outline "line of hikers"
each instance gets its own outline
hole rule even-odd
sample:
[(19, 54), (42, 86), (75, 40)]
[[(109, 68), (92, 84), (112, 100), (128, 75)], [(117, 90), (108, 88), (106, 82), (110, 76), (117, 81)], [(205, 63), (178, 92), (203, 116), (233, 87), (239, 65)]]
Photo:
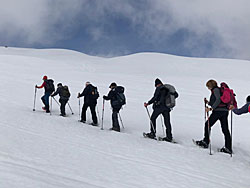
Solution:
[[(237, 104), (233, 90), (230, 89), (226, 83), (222, 83), (219, 88), (215, 80), (209, 80), (206, 84), (207, 87), (211, 92), (209, 101), (204, 97), (205, 111), (207, 117), (204, 129), (204, 139), (194, 142), (199, 146), (203, 148), (209, 148), (211, 127), (219, 120), (220, 120), (222, 130), (225, 140), (225, 146), (220, 149), (221, 152), (232, 154), (232, 141), (230, 132), (228, 126), (228, 119), (229, 111), (232, 110), (235, 114), (239, 115), (250, 112), (250, 96), (247, 97), (245, 106), (237, 109)], [(170, 111), (174, 108), (176, 103), (175, 101), (179, 95), (173, 86), (169, 84), (163, 84), (161, 80), (157, 78), (155, 81), (155, 91), (153, 96), (149, 101), (144, 103), (144, 107), (148, 110), (149, 105), (153, 104), (153, 112), (150, 117), (150, 132), (145, 134), (147, 138), (156, 139), (156, 120), (158, 116), (162, 114), (164, 118), (164, 122), (166, 129), (166, 137), (163, 138), (164, 141), (171, 142), (173, 141), (172, 130), (170, 119)], [(35, 86), (36, 89), (44, 88), (45, 92), (41, 99), (45, 106), (42, 108), (48, 113), (50, 112), (49, 101), (49, 96), (53, 97), (59, 94), (60, 98), (59, 100), (60, 104), (61, 116), (66, 116), (65, 107), (68, 102), (71, 95), (67, 86), (63, 86), (62, 83), (58, 83), (56, 92), (53, 82), (55, 82), (44, 75), (42, 86)], [(121, 86), (116, 86), (118, 85), (114, 82), (109, 85), (110, 90), (107, 96), (103, 95), (103, 106), (104, 104), (104, 100), (110, 100), (112, 109), (112, 130), (120, 132), (120, 128), (118, 118), (119, 112), (123, 105), (126, 104), (126, 99), (124, 93), (125, 88)], [(98, 122), (96, 112), (97, 99), (99, 98), (99, 93), (97, 87), (93, 86), (90, 82), (86, 82), (85, 87), (82, 93), (78, 93), (77, 98), (84, 97), (84, 103), (82, 109), (81, 118), (80, 122), (86, 123), (86, 112), (89, 106), (91, 113), (93, 122), (92, 123), (93, 126), (98, 126)], [(213, 112), (209, 117), (209, 111)], [(35, 102), (34, 107), (35, 109)]]

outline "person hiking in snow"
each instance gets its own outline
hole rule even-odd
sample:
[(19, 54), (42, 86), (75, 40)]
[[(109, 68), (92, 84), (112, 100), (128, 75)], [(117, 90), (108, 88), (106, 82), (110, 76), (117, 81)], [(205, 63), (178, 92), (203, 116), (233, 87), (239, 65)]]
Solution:
[(85, 123), (86, 123), (86, 112), (88, 107), (90, 107), (90, 109), (92, 117), (93, 122), (91, 124), (94, 126), (98, 126), (97, 116), (96, 114), (96, 110), (97, 100), (99, 96), (99, 94), (97, 90), (97, 87), (94, 87), (90, 82), (86, 82), (85, 86), (86, 86), (81, 94), (79, 92), (77, 98), (84, 96), (84, 103), (82, 109), (81, 119), (80, 122)]
[[(168, 107), (167, 107), (165, 102), (166, 98), (169, 94), (169, 90), (164, 86), (160, 79), (157, 78), (155, 81), (155, 85), (156, 89), (155, 88), (154, 96), (146, 103), (145, 101), (144, 106), (144, 107), (148, 107), (146, 106), (153, 104), (153, 112), (150, 118), (151, 123), (150, 124), (151, 129), (150, 127), (151, 132), (146, 134), (147, 137), (154, 139), (156, 136), (156, 120), (159, 115), (162, 114), (164, 118), (164, 122), (166, 129), (166, 137), (162, 139), (165, 141), (172, 142), (173, 137), (172, 134), (172, 130), (170, 120), (170, 113), (171, 109)], [(178, 94), (175, 90), (175, 94), (174, 92), (173, 94), (176, 99), (178, 96)]]
[(109, 129), (115, 131), (120, 132), (120, 127), (118, 119), (118, 115), (120, 110), (125, 103), (126, 103), (124, 94), (124, 87), (120, 86), (116, 86), (118, 85), (114, 82), (109, 85), (110, 90), (107, 96), (104, 95), (103, 98), (105, 100), (109, 100), (111, 101), (112, 113), (112, 128)]
[(228, 126), (228, 120), (229, 110), (226, 104), (221, 101), (221, 91), (219, 87), (217, 86), (217, 82), (214, 80), (209, 80), (206, 84), (207, 87), (211, 92), (210, 100), (208, 102), (206, 98), (205, 97), (204, 102), (212, 107), (206, 107), (205, 111), (207, 112), (212, 111), (212, 113), (208, 119), (205, 123), (204, 132), (204, 136), (203, 140), (197, 141), (196, 142), (197, 145), (204, 148), (208, 148), (209, 144), (209, 136), (211, 128), (217, 121), (218, 120), (220, 120), (222, 131), (224, 135), (225, 141), (225, 146), (220, 149), (221, 152), (232, 154), (232, 148), (231, 137)]
[(46, 113), (50, 113), (49, 106), (49, 98), (50, 96), (55, 90), (53, 82), (55, 82), (51, 79), (47, 79), (49, 78), (46, 76), (43, 77), (43, 82), (41, 86), (36, 86), (38, 85), (34, 86), (39, 89), (43, 88), (45, 89), (45, 93), (44, 94), (41, 98), (41, 99), (45, 106), (42, 108), (47, 111), (46, 112)]
[(53, 97), (59, 94), (60, 97), (59, 102), (61, 103), (60, 108), (61, 114), (59, 115), (65, 117), (66, 115), (65, 111), (65, 107), (70, 97), (70, 95), (71, 95), (67, 86), (63, 86), (62, 83), (58, 83), (57, 86), (57, 90), (50, 96)]

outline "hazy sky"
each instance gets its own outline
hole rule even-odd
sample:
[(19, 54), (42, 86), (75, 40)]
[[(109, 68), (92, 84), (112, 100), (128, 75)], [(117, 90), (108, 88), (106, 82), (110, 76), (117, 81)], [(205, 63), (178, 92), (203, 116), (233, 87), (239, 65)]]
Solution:
[(6, 46), (45, 48), (63, 48), (77, 50), (92, 55), (113, 56), (122, 55), (139, 52), (160, 52), (186, 56), (205, 57), (220, 57), (229, 58), (250, 59), (250, 0), (211, 0), (207, 1), (199, 0), (0, 0), (1, 5), (0, 10), (0, 46)]

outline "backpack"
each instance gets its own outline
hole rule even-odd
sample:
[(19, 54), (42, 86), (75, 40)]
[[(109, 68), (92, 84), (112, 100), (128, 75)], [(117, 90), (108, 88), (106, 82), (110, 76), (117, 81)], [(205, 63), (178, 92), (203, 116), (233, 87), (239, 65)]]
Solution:
[(92, 86), (92, 90), (91, 94), (93, 95), (91, 95), (93, 100), (94, 98), (95, 100), (99, 98), (99, 93), (97, 87)]
[(250, 112), (250, 104), (248, 108), (249, 114)]
[(126, 98), (124, 94), (125, 88), (121, 86), (117, 86), (115, 89), (116, 94), (115, 99), (112, 103), (112, 107), (120, 108), (121, 107), (126, 104)]
[(46, 86), (45, 87), (46, 91), (51, 92), (51, 93), (55, 91), (54, 81), (51, 79), (49, 79), (44, 82), (46, 82)]
[(169, 108), (174, 108), (176, 105), (176, 99), (178, 96), (178, 94), (175, 89), (174, 86), (173, 86), (169, 84), (164, 84), (164, 86), (163, 84), (164, 88), (168, 89), (169, 91), (165, 97), (165, 105)]
[(221, 91), (221, 95), (220, 100), (221, 98), (222, 103), (226, 104), (226, 105), (228, 109), (230, 105), (233, 105), (235, 109), (236, 107), (237, 109), (237, 102), (235, 98), (236, 95), (234, 93), (232, 89), (230, 89), (228, 85), (224, 82), (223, 82), (219, 85), (221, 85), (220, 89)]
[(61, 96), (66, 98), (70, 98), (71, 95), (69, 91), (68, 86), (64, 85), (66, 86), (62, 86), (61, 91)]

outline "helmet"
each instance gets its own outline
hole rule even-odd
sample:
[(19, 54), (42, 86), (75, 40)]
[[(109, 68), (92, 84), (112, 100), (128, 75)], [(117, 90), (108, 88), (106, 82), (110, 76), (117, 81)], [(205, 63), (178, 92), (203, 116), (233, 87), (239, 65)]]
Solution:
[(43, 80), (47, 80), (47, 76), (45, 76), (47, 75), (43, 76)]

